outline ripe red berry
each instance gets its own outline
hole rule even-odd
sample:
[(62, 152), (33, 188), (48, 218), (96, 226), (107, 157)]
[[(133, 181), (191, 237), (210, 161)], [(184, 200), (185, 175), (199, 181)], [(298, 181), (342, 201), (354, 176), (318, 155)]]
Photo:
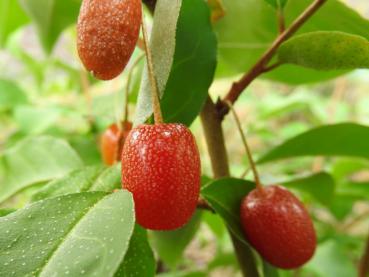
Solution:
[(138, 39), (142, 15), (141, 0), (83, 0), (78, 20), (77, 29), (78, 38), (77, 39), (77, 46), (79, 55), (84, 65), (88, 71), (92, 71), (95, 77), (102, 80), (109, 80), (115, 78), (123, 71), (133, 52)]
[(136, 218), (139, 224), (148, 229), (157, 230), (171, 230), (179, 228), (188, 222), (196, 208), (199, 195), (200, 181), (200, 159), (198, 149), (194, 137), (188, 128), (181, 124), (157, 124), (153, 125), (141, 125), (131, 131), (124, 145), (122, 155), (122, 171), (123, 187), (132, 192), (135, 203)]
[(290, 269), (299, 267), (305, 263), (313, 256), (316, 246), (316, 236), (312, 222), (307, 211), (301, 202), (290, 192), (284, 188), (279, 186), (268, 186), (261, 191), (257, 188), (251, 192), (243, 199), (240, 210), (241, 214), (241, 222), (247, 239), (263, 258), (271, 264), (280, 268)]
[(122, 131), (119, 130), (117, 124), (113, 124), (102, 134), (101, 139), (101, 148), (102, 156), (103, 160), (106, 165), (112, 165), (121, 157), (122, 147), (127, 136), (132, 128), (132, 123), (126, 121), (122, 123)]

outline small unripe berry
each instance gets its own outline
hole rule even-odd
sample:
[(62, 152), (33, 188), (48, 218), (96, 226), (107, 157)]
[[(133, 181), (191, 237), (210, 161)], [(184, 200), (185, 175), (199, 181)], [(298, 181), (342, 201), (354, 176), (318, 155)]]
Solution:
[(117, 124), (111, 124), (107, 130), (102, 134), (101, 139), (101, 151), (103, 160), (106, 165), (112, 165), (118, 160), (120, 160), (121, 156), (122, 148), (125, 140), (129, 133), (132, 128), (132, 123), (128, 121), (122, 122), (122, 130), (119, 130)]
[(189, 221), (196, 208), (199, 194), (201, 170), (199, 152), (194, 137), (188, 128), (181, 124), (156, 124), (154, 125), (140, 125), (132, 130), (125, 141), (122, 154), (122, 171), (123, 187), (133, 193), (137, 222), (143, 227), (154, 230), (173, 230), (181, 227)]
[(301, 202), (290, 192), (284, 188), (279, 186), (268, 186), (262, 190), (256, 189), (251, 192), (243, 199), (240, 210), (243, 229), (247, 239), (250, 243), (259, 253), (264, 259), (274, 266), (285, 269), (290, 269), (300, 267), (305, 263), (313, 256), (316, 246), (316, 236), (312, 221), (307, 211)]
[(127, 64), (133, 52), (138, 39), (140, 26), (142, 18), (141, 10), (142, 12), (141, 0), (83, 0), (78, 19), (77, 30), (77, 46), (79, 55), (83, 63), (87, 70), (92, 72), (96, 78), (103, 80), (109, 80), (114, 78), (122, 72)]

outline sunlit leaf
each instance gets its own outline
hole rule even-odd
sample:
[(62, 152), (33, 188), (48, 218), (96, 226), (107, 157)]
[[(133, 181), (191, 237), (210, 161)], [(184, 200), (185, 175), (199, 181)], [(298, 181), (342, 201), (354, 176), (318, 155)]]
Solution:
[(51, 276), (55, 275), (66, 276), (113, 276), (121, 262), (127, 250), (134, 226), (133, 198), (126, 190), (111, 194), (100, 192), (92, 192), (69, 195), (45, 200), (37, 202), (0, 219), (0, 265), (0, 276)]

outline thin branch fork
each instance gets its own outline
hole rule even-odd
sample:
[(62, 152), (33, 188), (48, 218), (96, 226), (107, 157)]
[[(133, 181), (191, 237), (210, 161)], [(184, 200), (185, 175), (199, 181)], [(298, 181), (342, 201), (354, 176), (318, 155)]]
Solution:
[(225, 103), (228, 101), (233, 104), (238, 98), (241, 94), (251, 83), (254, 80), (263, 73), (275, 68), (281, 64), (277, 63), (270, 67), (266, 67), (278, 49), (280, 45), (298, 31), (301, 26), (328, 0), (315, 0), (311, 5), (307, 7), (305, 11), (283, 32), (279, 35), (258, 61), (247, 73), (243, 75), (241, 79), (237, 81), (232, 84), (231, 88), (226, 96), (223, 100), (218, 100), (216, 105), (218, 113), (220, 118), (223, 119), (225, 115), (229, 112), (229, 106)]

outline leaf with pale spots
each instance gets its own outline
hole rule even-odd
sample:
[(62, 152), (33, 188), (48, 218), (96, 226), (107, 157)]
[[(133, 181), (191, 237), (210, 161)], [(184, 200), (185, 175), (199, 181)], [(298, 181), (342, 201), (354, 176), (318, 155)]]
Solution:
[(27, 139), (20, 142), (12, 148), (7, 150), (0, 158), (6, 174), (0, 188), (0, 203), (22, 190), (32, 185), (43, 182), (62, 177), (72, 171), (82, 167), (82, 162), (78, 155), (68, 143), (64, 140), (46, 136)]
[(136, 224), (132, 237), (130, 241), (129, 247), (124, 259), (114, 277), (142, 277), (140, 276), (150, 277), (155, 276), (156, 262), (152, 251), (148, 242), (147, 231), (138, 225)]
[(83, 169), (74, 171), (66, 176), (60, 179), (52, 181), (46, 185), (34, 194), (32, 198), (33, 201), (43, 200), (42, 199), (68, 194), (89, 191), (103, 191), (110, 192), (116, 189), (121, 188), (121, 184), (120, 165), (110, 167), (100, 166), (95, 166), (87, 167)]
[(288, 40), (281, 45), (278, 51), (279, 62), (293, 64), (318, 70), (347, 70), (359, 68), (369, 68), (369, 41), (364, 37), (336, 31), (317, 31), (296, 36)]
[(121, 191), (111, 194), (103, 192), (88, 192), (57, 197), (39, 201), (0, 219), (0, 276), (44, 276), (114, 276), (128, 248), (134, 227), (134, 217), (133, 200), (131, 194), (126, 191)]

